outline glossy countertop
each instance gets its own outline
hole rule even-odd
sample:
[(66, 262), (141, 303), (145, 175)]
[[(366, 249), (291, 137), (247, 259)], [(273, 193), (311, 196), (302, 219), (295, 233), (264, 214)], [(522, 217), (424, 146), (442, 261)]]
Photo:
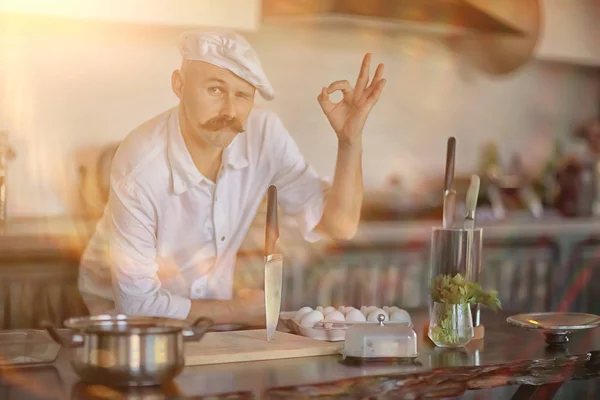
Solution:
[(126, 390), (82, 383), (69, 364), (74, 351), (62, 349), (55, 364), (43, 367), (24, 369), (0, 369), (0, 393), (5, 393), (7, 399), (83, 398), (87, 399), (170, 398), (266, 398), (303, 398), (307, 395), (320, 396), (327, 394), (332, 398), (341, 398), (347, 393), (380, 394), (408, 393), (422, 395), (442, 392), (450, 396), (459, 396), (467, 390), (486, 389), (511, 385), (540, 385), (578, 379), (594, 378), (600, 376), (600, 332), (597, 328), (574, 334), (566, 347), (559, 349), (548, 349), (541, 333), (507, 325), (505, 321), (510, 312), (493, 313), (486, 309), (481, 317), (487, 331), (483, 340), (475, 340), (462, 349), (443, 349), (434, 346), (422, 333), (428, 320), (427, 310), (422, 309), (411, 312), (419, 341), (418, 346), (419, 356), (413, 363), (352, 366), (341, 364), (342, 356), (325, 356), (188, 367), (170, 384), (162, 387)]

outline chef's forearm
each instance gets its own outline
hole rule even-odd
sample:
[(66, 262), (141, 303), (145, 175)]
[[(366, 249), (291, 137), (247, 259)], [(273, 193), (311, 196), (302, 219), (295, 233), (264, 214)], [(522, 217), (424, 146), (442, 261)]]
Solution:
[(362, 162), (362, 144), (349, 144), (340, 142), (338, 146), (338, 152), (333, 183), (328, 194), (322, 218), (319, 224), (320, 228), (325, 231), (328, 235), (337, 240), (344, 240), (351, 239), (356, 232), (360, 218), (363, 195)]
[(221, 324), (240, 323), (239, 318), (235, 313), (236, 308), (234, 305), (234, 300), (219, 300), (197, 299), (191, 301), (190, 311), (186, 319), (188, 322), (192, 323), (197, 319), (201, 317), (206, 317), (211, 319), (216, 324)]

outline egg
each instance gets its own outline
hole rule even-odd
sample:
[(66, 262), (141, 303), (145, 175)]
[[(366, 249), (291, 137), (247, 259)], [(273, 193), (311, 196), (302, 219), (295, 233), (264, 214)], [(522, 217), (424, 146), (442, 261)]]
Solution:
[(379, 308), (376, 308), (369, 312), (367, 319), (367, 321), (376, 322), (378, 322), (378, 316), (379, 314), (383, 314), (385, 318), (384, 321), (388, 321), (389, 317), (387, 313), (383, 310)]
[(401, 309), (395, 306), (391, 306), (390, 308), (389, 306), (387, 310), (386, 311), (384, 307), (384, 310), (389, 314), (393, 313), (395, 311), (400, 311)]
[(293, 319), (297, 322), (300, 322), (303, 316), (309, 312), (313, 311), (314, 310), (310, 307), (306, 306), (301, 308), (296, 312), (296, 313)]
[(323, 313), (324, 309), (322, 306), (317, 306), (315, 310), (320, 312)]
[(349, 306), (348, 307), (344, 307), (343, 311), (339, 310), (345, 315), (346, 315), (353, 310), (359, 311), (360, 313), (360, 311), (353, 307)]
[(346, 312), (346, 308), (348, 307), (344, 306), (339, 306), (337, 310), (343, 314), (347, 313)]
[(366, 319), (363, 313), (359, 310), (354, 308), (346, 313), (345, 318), (346, 316), (346, 321), (351, 322), (349, 321), (356, 322), (362, 322), (366, 321)]
[(334, 308), (336, 307), (329, 306), (327, 307), (325, 307), (322, 312), (325, 316), (326, 315), (334, 311), (338, 311)]
[(317, 310), (313, 310), (303, 316), (300, 322), (300, 325), (304, 327), (312, 327), (318, 322), (322, 321), (324, 317), (324, 316), (321, 312)]
[(382, 310), (376, 306), (362, 306), (361, 309), (361, 311), (364, 315), (366, 317), (374, 310), (379, 310), (384, 311)]
[(336, 310), (333, 311), (325, 315), (324, 322), (343, 322), (346, 320), (345, 319), (344, 315), (340, 312)]
[(411, 323), (411, 319), (410, 314), (406, 311), (402, 309), (398, 309), (397, 311), (393, 311), (390, 315), (390, 321)]

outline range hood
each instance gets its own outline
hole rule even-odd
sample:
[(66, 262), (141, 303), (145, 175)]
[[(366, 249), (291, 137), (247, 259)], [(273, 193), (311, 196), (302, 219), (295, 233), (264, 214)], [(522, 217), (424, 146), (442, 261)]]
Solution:
[(454, 31), (463, 31), (521, 36), (525, 32), (516, 24), (511, 22), (510, 15), (518, 10), (506, 8), (507, 0), (262, 0), (262, 16), (266, 18), (279, 17), (311, 17), (322, 21), (330, 19), (341, 18), (370, 21), (386, 25), (411, 23), (426, 26), (444, 27)]

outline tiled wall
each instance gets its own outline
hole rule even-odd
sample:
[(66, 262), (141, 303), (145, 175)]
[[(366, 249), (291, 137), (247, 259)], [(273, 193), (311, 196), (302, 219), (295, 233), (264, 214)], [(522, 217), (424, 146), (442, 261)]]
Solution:
[[(398, 172), (409, 186), (425, 175), (442, 173), (446, 138), (453, 134), (458, 140), (457, 173), (468, 173), (477, 165), (479, 147), (491, 140), (497, 141), (506, 161), (513, 152), (522, 152), (527, 167), (537, 169), (551, 148), (553, 138), (570, 135), (577, 123), (596, 114), (600, 100), (600, 78), (597, 70), (535, 61), (508, 77), (487, 77), (469, 69), (435, 37), (397, 31), (378, 32), (337, 27), (283, 26), (271, 25), (247, 36), (261, 54), (264, 66), (277, 92), (277, 100), (267, 105), (278, 112), (310, 162), (322, 175), (331, 176), (335, 160), (336, 140), (316, 101), (320, 88), (337, 79), (355, 80), (363, 53), (373, 52), (375, 62), (385, 62), (388, 83), (380, 102), (373, 111), (364, 134), (364, 174), (366, 188), (380, 187), (388, 174)], [(16, 21), (0, 20), (0, 129), (8, 129), (18, 154), (9, 174), (9, 216), (68, 214), (77, 207), (76, 182), (77, 160), (88, 149), (118, 140), (139, 124), (176, 103), (170, 88), (170, 73), (180, 64), (175, 44), (179, 29), (128, 27), (27, 18)]]

